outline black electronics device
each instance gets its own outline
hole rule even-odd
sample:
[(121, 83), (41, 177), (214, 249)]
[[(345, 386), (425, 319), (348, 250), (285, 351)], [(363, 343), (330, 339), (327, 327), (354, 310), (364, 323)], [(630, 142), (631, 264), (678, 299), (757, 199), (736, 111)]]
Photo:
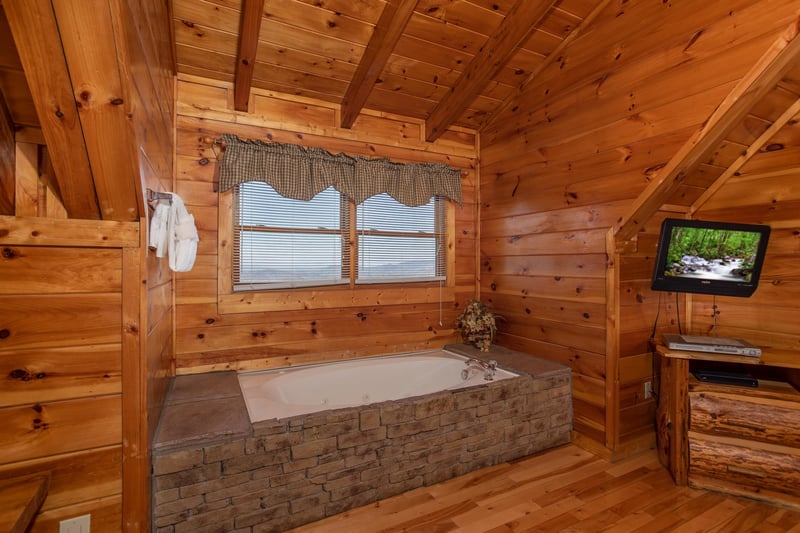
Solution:
[(698, 381), (704, 382), (744, 386), (751, 387), (758, 387), (758, 381), (750, 374), (746, 371), (742, 370), (725, 370), (709, 368), (699, 368), (691, 371)]
[(690, 362), (690, 371), (698, 381), (709, 383), (714, 383), (743, 386), (748, 387), (758, 387), (759, 383), (752, 371), (751, 365), (715, 361), (699, 360), (694, 360)]
[(770, 227), (763, 225), (676, 219), (666, 218), (662, 225), (652, 282), (652, 290), (732, 296), (749, 297), (756, 289), (765, 257)]

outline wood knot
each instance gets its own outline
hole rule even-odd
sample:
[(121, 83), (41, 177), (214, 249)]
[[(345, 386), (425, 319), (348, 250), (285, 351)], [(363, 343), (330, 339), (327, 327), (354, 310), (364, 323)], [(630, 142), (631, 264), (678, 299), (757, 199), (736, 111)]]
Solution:
[(20, 369), (14, 369), (9, 374), (9, 379), (17, 379), (25, 381), (29, 380), (29, 374), (26, 370)]
[(7, 248), (3, 248), (2, 252), (2, 256), (6, 259), (12, 259), (16, 257), (16, 254), (14, 250), (6, 247)]
[(202, 157), (198, 162), (201, 166), (205, 166), (209, 164), (209, 159), (205, 157)]
[(112, 99), (111, 98), (110, 103), (113, 105), (121, 105), (125, 102), (124, 101), (123, 99), (119, 97), (116, 97)]
[(0, 339), (5, 339), (9, 337), (10, 335), (10, 331), (7, 329), (0, 329)]

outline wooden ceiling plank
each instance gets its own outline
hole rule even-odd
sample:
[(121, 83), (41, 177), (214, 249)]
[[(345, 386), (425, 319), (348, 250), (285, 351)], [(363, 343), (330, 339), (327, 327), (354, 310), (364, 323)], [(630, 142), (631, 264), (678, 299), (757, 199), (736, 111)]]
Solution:
[(525, 92), (538, 78), (541, 72), (557, 58), (560, 57), (564, 49), (580, 35), (609, 4), (612, 0), (600, 0), (591, 11), (559, 44), (527, 77), (517, 90), (511, 94), (490, 114), (482, 125), (482, 127), (489, 126), (493, 124), (496, 118), (502, 116), (505, 110), (509, 109), (519, 104)]
[(630, 211), (615, 224), (614, 230), (618, 243), (632, 239), (644, 222), (648, 220), (670, 196), (671, 192), (685, 180), (689, 173), (702, 163), (717, 146), (748, 114), (751, 109), (779, 82), (782, 77), (800, 57), (800, 17), (797, 17), (775, 41), (760, 59), (745, 75), (706, 121), (681, 148), (633, 203)]
[(45, 139), (52, 156), (64, 204), (71, 218), (90, 219), (99, 219), (99, 207), (92, 178), (91, 169), (67, 66), (62, 47), (54, 11), (49, 0), (3, 0), (3, 5), (33, 97)]
[(540, 0), (532, 7), (530, 0), (517, 0), (504, 18), (496, 32), (492, 34), (464, 70), (452, 89), (436, 106), (426, 121), (426, 140), (432, 142), (442, 135), (449, 125), (455, 121), (507, 62), (537, 27), (556, 2), (552, 0)]
[[(138, 192), (138, 162), (135, 156), (136, 145), (132, 133), (132, 126), (126, 104), (126, 95), (123, 91), (118, 54), (119, 49), (114, 30), (110, 4), (104, 1), (78, 2), (71, 0), (52, 0), (74, 94), (93, 177), (94, 187), (100, 205), (101, 219), (131, 221), (139, 219)], [(50, 152), (55, 163), (57, 154)]]
[(259, 36), (264, 7), (264, 0), (244, 0), (242, 9), (240, 27), (240, 36), (236, 61), (234, 87), (234, 110), (247, 112), (250, 92), (255, 67)]
[(348, 86), (341, 104), (341, 127), (349, 129), (354, 123), (407, 25), (417, 4), (417, 0), (393, 0), (387, 2), (373, 31), (366, 49), (362, 56), (355, 73)]
[(737, 174), (742, 167), (754, 156), (787, 124), (791, 121), (798, 120), (800, 112), (800, 99), (798, 99), (783, 112), (780, 117), (739, 156), (703, 193), (691, 206), (689, 212), (691, 216), (698, 211), (730, 178)]

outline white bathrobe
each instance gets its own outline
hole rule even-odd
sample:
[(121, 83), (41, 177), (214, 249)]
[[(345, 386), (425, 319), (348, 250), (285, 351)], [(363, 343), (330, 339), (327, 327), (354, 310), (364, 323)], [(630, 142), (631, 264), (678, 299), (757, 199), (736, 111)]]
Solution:
[(150, 246), (156, 250), (156, 257), (160, 258), (168, 255), (170, 268), (176, 272), (185, 272), (191, 270), (195, 261), (199, 239), (192, 215), (188, 213), (180, 196), (174, 193), (169, 193), (172, 197), (170, 205), (164, 202), (158, 202), (155, 207), (150, 226)]

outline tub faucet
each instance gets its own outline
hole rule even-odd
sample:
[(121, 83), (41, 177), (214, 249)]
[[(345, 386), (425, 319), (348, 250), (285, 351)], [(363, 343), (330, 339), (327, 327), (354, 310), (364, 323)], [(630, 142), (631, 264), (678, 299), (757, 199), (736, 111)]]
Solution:
[[(480, 359), (474, 358), (470, 358), (464, 363), (469, 367), (475, 365), (481, 367), (484, 371), (484, 380), (489, 381), (493, 380), (496, 371), (497, 363), (495, 360), (490, 360), (487, 362)], [(468, 370), (469, 369), (465, 369), (462, 375), (467, 374)]]

